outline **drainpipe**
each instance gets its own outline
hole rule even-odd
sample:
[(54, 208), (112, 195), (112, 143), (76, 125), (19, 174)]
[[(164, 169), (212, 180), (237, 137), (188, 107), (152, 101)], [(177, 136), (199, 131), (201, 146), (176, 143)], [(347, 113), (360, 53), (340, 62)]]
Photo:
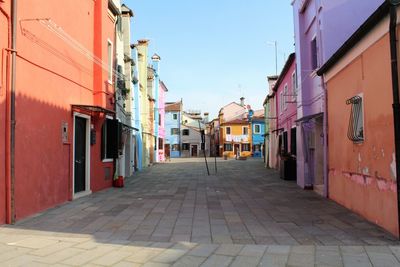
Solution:
[(9, 151), (9, 164), (7, 164), (8, 176), (7, 182), (8, 186), (7, 195), (8, 195), (7, 202), (7, 223), (11, 224), (15, 224), (15, 201), (14, 197), (15, 185), (15, 97), (16, 75), (16, 46), (17, 12), (17, 0), (12, 0), (11, 7), (11, 53), (12, 57), (11, 72), (11, 85), (10, 100), (9, 105), (10, 107), (9, 111), (10, 125), (7, 126), (10, 127), (9, 135), (9, 139), (7, 140)]
[(394, 127), (395, 145), (396, 167), (397, 196), (398, 219), (398, 223), (399, 231), (398, 235), (400, 238), (400, 114), (399, 91), (399, 82), (398, 67), (397, 44), (397, 7), (400, 3), (400, 0), (390, 0), (390, 25), (389, 29), (390, 33), (390, 41), (391, 63), (392, 84), (393, 98), (393, 109)]

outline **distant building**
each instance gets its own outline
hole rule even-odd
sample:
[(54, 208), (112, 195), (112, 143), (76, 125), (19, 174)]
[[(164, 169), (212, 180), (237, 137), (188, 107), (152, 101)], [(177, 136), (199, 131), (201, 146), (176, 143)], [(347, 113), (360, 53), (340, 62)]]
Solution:
[(227, 157), (236, 157), (240, 156), (247, 157), (251, 156), (252, 150), (251, 143), (252, 145), (252, 136), (251, 125), (248, 119), (249, 109), (245, 106), (244, 102), (244, 98), (242, 96), (240, 104), (233, 102), (223, 107), (219, 112), (220, 138), (219, 137), (220, 149), (220, 155), (223, 155)]
[(252, 145), (253, 157), (259, 158), (263, 157), (264, 144), (265, 122), (264, 109), (260, 110), (254, 111), (254, 113), (250, 120), (251, 121), (252, 133)]
[(156, 116), (156, 118), (158, 117), (157, 123), (158, 127), (158, 144), (157, 148), (158, 162), (164, 162), (165, 160), (165, 143), (166, 139), (165, 120), (165, 102), (166, 94), (168, 90), (164, 82), (160, 81), (159, 85), (158, 104), (158, 116)]
[(177, 102), (170, 102), (166, 103), (165, 108), (165, 154), (167, 158), (175, 158), (181, 156), (181, 122), (182, 118), (183, 104), (181, 100)]
[(265, 159), (266, 167), (276, 169), (278, 168), (277, 161), (278, 149), (277, 126), (276, 102), (275, 95), (273, 88), (279, 76), (269, 76), (268, 79), (269, 93), (266, 97), (263, 103), (265, 116), (265, 147), (264, 151), (265, 153)]
[[(182, 157), (196, 157), (203, 156), (203, 151), (205, 148), (206, 156), (209, 156), (210, 135), (206, 133), (206, 125), (201, 115), (200, 111), (190, 112), (182, 112), (181, 137), (182, 138), (181, 154)], [(205, 146), (202, 148), (202, 130), (204, 134), (204, 141)]]

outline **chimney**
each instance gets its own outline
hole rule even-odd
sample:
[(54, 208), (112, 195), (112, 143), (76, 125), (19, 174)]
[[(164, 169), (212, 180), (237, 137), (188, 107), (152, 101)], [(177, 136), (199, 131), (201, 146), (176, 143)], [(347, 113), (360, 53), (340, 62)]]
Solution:
[(241, 97), (240, 100), (240, 104), (243, 108), (245, 104), (244, 103), (245, 98), (243, 97)]

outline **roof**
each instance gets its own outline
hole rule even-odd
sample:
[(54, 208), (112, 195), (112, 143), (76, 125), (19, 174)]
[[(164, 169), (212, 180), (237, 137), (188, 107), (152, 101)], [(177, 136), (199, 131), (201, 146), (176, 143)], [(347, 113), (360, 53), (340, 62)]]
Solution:
[(268, 101), (270, 99), (274, 97), (275, 96), (275, 92), (271, 92), (273, 93), (268, 94), (265, 99), (263, 103), (264, 106)]
[(168, 89), (163, 81), (160, 80), (160, 84), (162, 88), (165, 92), (168, 92)]
[(278, 79), (273, 88), (273, 92), (274, 90), (276, 92), (278, 88), (281, 84), (290, 68), (295, 59), (295, 53), (291, 53), (293, 54), (290, 54), (280, 74)]
[(360, 41), (383, 19), (384, 19), (389, 12), (390, 8), (390, 4), (386, 1), (354, 32), (354, 33), (326, 62), (317, 72), (317, 75), (321, 76), (328, 71), (342, 58)]
[(165, 104), (165, 110), (166, 112), (177, 111), (181, 111), (182, 109), (182, 103), (180, 100), (179, 102), (175, 102), (171, 103), (170, 102)]
[(254, 110), (253, 117), (263, 117), (264, 115), (264, 109), (260, 109), (255, 111)]
[(244, 119), (235, 119), (233, 120), (224, 122), (223, 125), (230, 124), (249, 124), (248, 120), (246, 119), (242, 120)]

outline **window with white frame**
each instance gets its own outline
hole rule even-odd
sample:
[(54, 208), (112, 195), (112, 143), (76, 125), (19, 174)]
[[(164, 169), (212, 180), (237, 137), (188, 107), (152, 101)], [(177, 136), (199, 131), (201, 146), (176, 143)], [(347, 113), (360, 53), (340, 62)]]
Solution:
[(363, 142), (364, 140), (364, 116), (363, 111), (364, 113), (363, 104), (363, 97), (362, 95), (358, 95), (351, 98), (346, 101), (346, 105), (351, 105), (351, 111), (349, 120), (348, 133), (348, 138), (352, 141), (357, 143), (358, 142)]
[(283, 92), (280, 92), (279, 99), (279, 106), (280, 112), (282, 115), (283, 111)]
[(261, 125), (259, 124), (255, 124), (254, 127), (254, 134), (260, 134), (261, 132)]
[(108, 64), (108, 81), (111, 85), (113, 82), (113, 42), (112, 44), (111, 40), (108, 40), (107, 46)]
[(178, 118), (178, 114), (177, 113), (173, 113), (173, 120), (177, 120)]
[(296, 101), (297, 93), (297, 76), (296, 69), (292, 74), (292, 101)]
[(287, 109), (287, 105), (288, 105), (287, 101), (288, 91), (288, 86), (286, 83), (284, 87), (283, 98), (283, 105), (285, 110)]
[(226, 135), (230, 135), (231, 133), (231, 127), (226, 127)]

